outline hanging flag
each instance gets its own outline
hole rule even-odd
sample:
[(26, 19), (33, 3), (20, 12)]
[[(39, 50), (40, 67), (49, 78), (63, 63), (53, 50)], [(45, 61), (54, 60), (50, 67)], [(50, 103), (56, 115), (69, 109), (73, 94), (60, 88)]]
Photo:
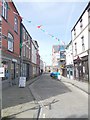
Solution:
[(64, 46), (65, 44), (65, 42), (63, 41), (61, 41)]
[(44, 29), (40, 29), (44, 32), (46, 31)]
[(42, 26), (43, 25), (40, 25), (36, 27), (40, 29)]

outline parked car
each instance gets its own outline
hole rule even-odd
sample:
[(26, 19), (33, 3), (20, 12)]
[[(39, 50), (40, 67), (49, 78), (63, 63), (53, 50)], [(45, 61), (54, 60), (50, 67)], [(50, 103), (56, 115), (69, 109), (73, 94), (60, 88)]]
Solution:
[(61, 76), (59, 72), (51, 72), (50, 75), (52, 78), (59, 79), (60, 81), (61, 77)]

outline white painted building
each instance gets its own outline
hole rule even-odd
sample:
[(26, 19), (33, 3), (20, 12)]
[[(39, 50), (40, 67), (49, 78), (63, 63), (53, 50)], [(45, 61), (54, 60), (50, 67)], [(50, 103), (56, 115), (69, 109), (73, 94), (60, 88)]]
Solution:
[(90, 46), (89, 40), (90, 42), (90, 30), (89, 32), (90, 28), (90, 8), (89, 10), (90, 6), (90, 1), (81, 15), (71, 31), (72, 38), (73, 50), (73, 54), (74, 70), (74, 77), (75, 79), (84, 80), (89, 80), (90, 74), (89, 75), (90, 69), (90, 56), (89, 52)]
[(31, 49), (32, 53), (31, 55), (32, 55), (31, 63), (32, 61), (32, 70), (33, 76), (37, 75), (37, 53), (38, 47), (35, 40), (32, 40), (32, 42), (31, 46), (32, 50)]
[(43, 65), (43, 60), (40, 59), (40, 73), (43, 72), (43, 68), (44, 64)]
[(72, 41), (70, 41), (68, 45), (66, 47), (66, 63), (67, 73), (67, 77), (71, 79), (73, 79), (73, 73), (74, 75), (73, 70), (73, 58), (72, 45)]
[(53, 71), (55, 71), (60, 68), (59, 64), (60, 58), (60, 54), (59, 45), (53, 45), (52, 50), (52, 63)]

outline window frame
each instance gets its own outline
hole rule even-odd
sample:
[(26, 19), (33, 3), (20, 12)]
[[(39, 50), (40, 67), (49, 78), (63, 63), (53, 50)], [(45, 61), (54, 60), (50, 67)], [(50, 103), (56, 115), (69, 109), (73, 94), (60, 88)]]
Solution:
[(84, 36), (81, 37), (82, 41), (82, 51), (85, 51), (85, 45), (84, 40)]
[(2, 15), (5, 20), (7, 20), (8, 14), (8, 3), (4, 0), (2, 2)]
[[(8, 33), (8, 50), (11, 52), (15, 51), (14, 50), (14, 39), (13, 35), (9, 32)], [(10, 35), (10, 36), (9, 37), (9, 35)]]
[(75, 43), (75, 55), (77, 55), (77, 43)]
[(14, 31), (18, 33), (18, 18), (15, 14), (14, 21)]

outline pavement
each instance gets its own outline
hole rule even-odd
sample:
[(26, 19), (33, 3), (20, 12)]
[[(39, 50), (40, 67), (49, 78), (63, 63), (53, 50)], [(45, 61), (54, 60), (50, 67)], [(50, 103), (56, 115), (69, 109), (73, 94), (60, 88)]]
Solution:
[(37, 118), (38, 116), (39, 109), (39, 105), (35, 99), (29, 87), (30, 87), (30, 83), (31, 84), (40, 78), (40, 76), (39, 76), (35, 78), (27, 81), (26, 83), (26, 87), (22, 88), (19, 87), (19, 85), (14, 85), (5, 89), (2, 90), (2, 119), (9, 119), (7, 118), (14, 120), (16, 118)]
[(80, 89), (88, 94), (90, 94), (90, 83), (87, 82), (89, 81), (83, 81), (79, 80), (81, 81), (77, 80), (70, 79), (66, 77), (61, 76), (63, 77), (62, 78), (61, 81), (64, 82), (69, 83), (76, 87)]

